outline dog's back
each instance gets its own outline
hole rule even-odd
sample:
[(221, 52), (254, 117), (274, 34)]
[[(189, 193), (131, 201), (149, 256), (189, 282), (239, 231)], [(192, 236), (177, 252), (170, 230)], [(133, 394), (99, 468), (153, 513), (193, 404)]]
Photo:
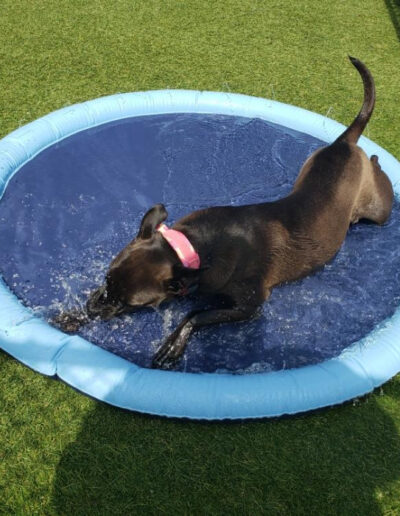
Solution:
[[(354, 58), (349, 58), (362, 77), (364, 88), (364, 100), (360, 111), (349, 127), (330, 145), (316, 151), (305, 162), (297, 178), (292, 191), (286, 198), (270, 203), (237, 207), (219, 207), (195, 212), (178, 222), (177, 227), (190, 235), (194, 242), (213, 250), (221, 266), (213, 267), (203, 278), (212, 291), (212, 285), (222, 285), (232, 277), (248, 276), (249, 268), (257, 269), (264, 278), (265, 291), (280, 283), (300, 278), (330, 260), (339, 249), (351, 224), (364, 217), (380, 224), (384, 223), (390, 215), (393, 198), (392, 186), (385, 173), (381, 170), (376, 157), (368, 158), (357, 142), (372, 114), (375, 102), (375, 86), (371, 73), (362, 62)], [(207, 229), (199, 234), (199, 228)]]
[(345, 237), (349, 225), (361, 219), (368, 219), (379, 224), (385, 223), (390, 215), (393, 201), (393, 189), (390, 181), (379, 165), (377, 156), (372, 156), (370, 160), (357, 143), (371, 116), (375, 105), (375, 89), (373, 77), (365, 65), (357, 59), (350, 57), (351, 62), (357, 69), (362, 77), (364, 88), (364, 100), (360, 111), (349, 127), (330, 145), (318, 150), (310, 156), (302, 167), (291, 194), (287, 199), (310, 207), (305, 211), (308, 222), (307, 234), (315, 235), (322, 246), (326, 243), (327, 254), (335, 254)]

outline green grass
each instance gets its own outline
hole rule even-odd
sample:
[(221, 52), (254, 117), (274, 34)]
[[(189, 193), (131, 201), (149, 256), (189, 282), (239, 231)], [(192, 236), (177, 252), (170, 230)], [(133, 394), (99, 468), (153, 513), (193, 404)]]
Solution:
[[(396, 377), (379, 391), (357, 402), (299, 417), (254, 422), (209, 424), (153, 418), (126, 412), (93, 401), (61, 383), (38, 375), (2, 353), (0, 357), (0, 512), (7, 515), (54, 514), (68, 515), (157, 514), (400, 515), (400, 377)], [(376, 109), (366, 134), (400, 159), (399, 127), (400, 9), (398, 0), (366, 0), (362, 2), (306, 0), (296, 2), (244, 0), (209, 1), (205, 0), (126, 1), (80, 0), (0, 0), (0, 137), (23, 124), (65, 105), (112, 93), (163, 88), (186, 88), (237, 92), (268, 97), (316, 111), (348, 124), (360, 106), (362, 90), (358, 75), (345, 58), (348, 53), (364, 60), (375, 74), (378, 98)]]

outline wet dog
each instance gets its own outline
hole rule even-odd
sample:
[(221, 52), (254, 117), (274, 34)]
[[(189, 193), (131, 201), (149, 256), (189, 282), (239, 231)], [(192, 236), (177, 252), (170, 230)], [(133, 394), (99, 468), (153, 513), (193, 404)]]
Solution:
[(316, 151), (306, 160), (289, 195), (277, 201), (253, 205), (214, 207), (193, 212), (178, 221), (170, 231), (163, 223), (167, 218), (167, 211), (162, 204), (154, 206), (143, 217), (137, 237), (111, 262), (104, 284), (91, 295), (87, 304), (87, 316), (107, 319), (145, 307), (154, 307), (177, 296), (182, 296), (194, 290), (201, 294), (217, 295), (222, 302), (215, 308), (188, 314), (157, 351), (153, 361), (153, 367), (170, 367), (182, 354), (192, 333), (205, 325), (242, 321), (255, 317), (260, 306), (269, 296), (272, 288), (282, 283), (301, 278), (331, 260), (340, 248), (350, 225), (364, 218), (379, 224), (385, 223), (391, 213), (393, 194), (391, 182), (380, 167), (377, 156), (368, 157), (357, 143), (373, 111), (375, 100), (374, 81), (367, 67), (357, 59), (349, 58), (362, 77), (364, 88), (364, 100), (361, 110), (350, 126), (330, 145)]

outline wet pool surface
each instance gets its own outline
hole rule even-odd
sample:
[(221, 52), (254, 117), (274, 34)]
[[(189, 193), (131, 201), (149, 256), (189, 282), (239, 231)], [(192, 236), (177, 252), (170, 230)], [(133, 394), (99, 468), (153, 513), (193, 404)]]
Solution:
[[(308, 155), (324, 144), (310, 136), (259, 120), (225, 116), (181, 114), (137, 117), (107, 124), (82, 132), (48, 148), (22, 167), (10, 182), (0, 203), (0, 272), (11, 290), (40, 316), (47, 319), (60, 311), (85, 305), (89, 291), (101, 284), (110, 259), (135, 236), (142, 216), (154, 204), (163, 202), (169, 213), (168, 225), (193, 210), (213, 205), (237, 205), (275, 200), (288, 194), (302, 164)], [(382, 227), (371, 224), (359, 224), (352, 227), (338, 255), (320, 271), (300, 281), (275, 288), (257, 320), (202, 329), (192, 337), (184, 357), (176, 369), (194, 372), (229, 372), (244, 373), (276, 370), (313, 364), (337, 355), (345, 348), (371, 331), (376, 324), (393, 314), (400, 301), (400, 206), (396, 201), (389, 223)], [(107, 322), (93, 321), (78, 332), (82, 337), (141, 366), (149, 367), (154, 351), (188, 311), (204, 306), (205, 300), (193, 297), (162, 306), (158, 311), (143, 311)]]

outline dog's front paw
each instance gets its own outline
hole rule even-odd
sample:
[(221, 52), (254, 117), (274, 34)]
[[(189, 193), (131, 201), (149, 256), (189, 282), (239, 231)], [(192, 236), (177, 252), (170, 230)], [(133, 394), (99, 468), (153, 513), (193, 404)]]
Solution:
[(153, 359), (152, 364), (152, 368), (172, 369), (183, 353), (186, 347), (189, 338), (192, 332), (193, 328), (192, 324), (188, 321), (187, 321), (176, 329), (166, 340), (157, 351)]

